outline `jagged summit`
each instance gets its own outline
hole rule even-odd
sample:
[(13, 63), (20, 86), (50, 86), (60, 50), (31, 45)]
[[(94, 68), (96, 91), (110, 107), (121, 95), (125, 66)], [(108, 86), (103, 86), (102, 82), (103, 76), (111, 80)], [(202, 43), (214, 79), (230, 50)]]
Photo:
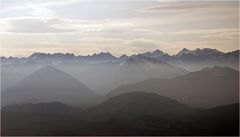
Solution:
[(125, 60), (129, 57), (128, 56), (124, 54), (120, 56), (119, 59), (120, 60)]
[[(105, 52), (95, 53), (91, 55), (83, 56), (82, 55), (76, 56), (72, 53), (49, 53), (35, 52), (28, 57), (29, 58), (33, 59), (40, 58), (57, 57), (104, 57), (117, 58), (114, 56), (109, 52)], [(222, 52), (216, 49), (206, 48), (201, 48), (203, 49), (198, 48), (194, 50), (190, 50), (186, 48), (184, 48), (178, 52), (175, 56), (180, 56), (184, 54), (190, 54), (188, 53), (195, 54), (204, 54), (219, 53), (223, 54), (225, 52)], [(151, 52), (140, 53), (136, 55), (141, 55), (155, 57), (162, 56), (168, 54), (158, 49), (155, 50)], [(120, 58), (121, 56), (126, 57), (126, 55), (124, 54), (119, 57)], [(237, 51), (231, 51), (234, 52), (239, 52), (239, 50), (235, 50)], [(1, 56), (1, 58), (4, 58), (4, 56)], [(14, 57), (10, 57), (8, 58), (12, 58)], [(227, 52), (230, 53), (232, 52)]]
[(204, 48), (202, 49), (198, 48), (194, 50), (189, 50), (185, 48), (184, 48), (175, 55), (178, 57), (180, 57), (185, 55), (190, 54), (197, 56), (201, 56), (205, 55), (203, 56), (213, 55), (220, 54), (224, 54), (224, 53), (218, 50), (209, 48)]
[(129, 57), (129, 58), (126, 59), (125, 64), (129, 65), (130, 64), (136, 64), (150, 62), (148, 63), (163, 64), (167, 64), (163, 62), (164, 61), (159, 60), (149, 57), (139, 54), (138, 55), (134, 55)]
[(120, 58), (124, 58), (129, 57), (125, 54), (124, 54), (120, 56)]
[(94, 53), (92, 56), (92, 57), (96, 56), (94, 57), (107, 57), (114, 58), (114, 56), (109, 52), (101, 52), (98, 54)]
[(166, 54), (162, 51), (158, 49), (152, 52), (148, 52), (137, 54), (138, 55), (139, 55), (151, 58), (161, 57), (162, 56)]
[(34, 59), (41, 57), (44, 57), (52, 55), (49, 53), (44, 53), (37, 52), (33, 53), (33, 54), (29, 56), (29, 58)]
[(185, 54), (191, 53), (191, 50), (189, 50), (185, 48), (184, 48), (175, 55), (177, 56), (181, 56)]
[(152, 54), (153, 54), (157, 55), (155, 54), (159, 55), (163, 55), (164, 53), (164, 52), (158, 49), (152, 52)]
[(33, 53), (33, 54), (29, 56), (29, 59), (36, 60), (45, 59), (54, 58), (58, 59), (56, 58), (63, 59), (74, 59), (72, 58), (77, 57), (72, 53), (64, 53), (66, 54), (62, 53), (55, 53), (51, 54), (49, 53), (45, 53), (35, 52), (37, 53)]
[(69, 63), (75, 63), (75, 64), (79, 63), (94, 64), (109, 63), (118, 64), (118, 63), (122, 66), (126, 62), (132, 62), (141, 63), (144, 59), (135, 56), (141, 56), (146, 57), (145, 61), (156, 62), (160, 61), (177, 66), (184, 68), (191, 71), (194, 70), (199, 70), (202, 68), (209, 66), (228, 66), (235, 69), (239, 69), (239, 50), (232, 51), (227, 53), (222, 52), (216, 49), (206, 48), (190, 50), (186, 48), (184, 48), (175, 55), (170, 55), (158, 49), (151, 52), (148, 52), (131, 55), (128, 56), (124, 54), (120, 57), (116, 57), (109, 52), (105, 52), (95, 53), (91, 55), (83, 56), (82, 55), (76, 56), (70, 53), (62, 54), (64, 53), (52, 53), (54, 54), (47, 53), (43, 53), (37, 52), (26, 58), (17, 58), (11, 57), (7, 58), (1, 57), (1, 65), (11, 65), (34, 64), (52, 64), (61, 65)]

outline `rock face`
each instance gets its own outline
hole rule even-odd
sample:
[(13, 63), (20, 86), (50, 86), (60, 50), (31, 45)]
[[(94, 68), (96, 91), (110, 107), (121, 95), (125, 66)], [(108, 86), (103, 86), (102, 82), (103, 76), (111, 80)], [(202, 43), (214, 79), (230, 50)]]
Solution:
[(2, 103), (3, 105), (23, 103), (34, 102), (46, 102), (59, 101), (68, 104), (77, 104), (86, 103), (90, 101), (95, 98), (96, 98), (96, 94), (81, 83), (66, 73), (55, 68), (50, 66), (47, 66), (40, 69), (33, 73), (11, 86), (5, 89), (4, 90), (2, 94)]

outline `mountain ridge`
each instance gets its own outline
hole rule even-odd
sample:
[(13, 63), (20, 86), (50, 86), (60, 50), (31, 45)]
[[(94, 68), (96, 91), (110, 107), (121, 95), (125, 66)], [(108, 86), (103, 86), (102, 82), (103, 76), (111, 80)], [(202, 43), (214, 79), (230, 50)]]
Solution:
[[(1, 56), (2, 59), (6, 59), (21, 58), (33, 58), (37, 56), (46, 56), (52, 57), (50, 56), (57, 57), (71, 56), (78, 57), (90, 57), (95, 56), (108, 55), (112, 56), (116, 58), (120, 58), (122, 56), (127, 56), (126, 54), (123, 54), (118, 57), (117, 57), (113, 55), (109, 52), (106, 52), (94, 53), (91, 55), (85, 55), (87, 56), (80, 55), (76, 55), (72, 53), (62, 53), (58, 52), (54, 53), (35, 52), (30, 55), (25, 57), (18, 57), (8, 56), (10, 57)], [(183, 49), (172, 55), (169, 55), (169, 54), (164, 52), (159, 49), (154, 50), (151, 52), (149, 51), (141, 53), (129, 55), (128, 56), (128, 57), (134, 55), (145, 55), (150, 54), (161, 55), (168, 54), (166, 55), (172, 56), (176, 56), (182, 52), (183, 51), (189, 51), (189, 53), (197, 52), (198, 51), (202, 51), (206, 50), (211, 51), (223, 53), (225, 54), (233, 52), (239, 52), (240, 50), (234, 50), (226, 52), (220, 51), (216, 49), (208, 48), (197, 48), (194, 50), (190, 50), (186, 48), (183, 48)]]
[(41, 68), (19, 81), (15, 84), (2, 90), (2, 104), (4, 105), (17, 103), (38, 102), (61, 101), (64, 103), (69, 104), (83, 103), (83, 104), (97, 97), (97, 94), (90, 90), (90, 89), (80, 82), (67, 73), (64, 72), (51, 66), (46, 66)]
[(222, 105), (235, 102), (238, 100), (237, 96), (239, 88), (239, 81), (238, 77), (240, 72), (230, 68), (222, 67), (214, 67), (212, 68), (206, 68), (199, 71), (191, 72), (187, 74), (168, 79), (151, 79), (140, 82), (133, 84), (124, 85), (117, 88), (108, 93), (107, 96), (110, 97), (124, 93), (141, 90), (148, 92), (152, 92), (172, 98), (176, 99), (181, 102), (183, 102), (192, 106), (203, 107), (212, 107), (218, 105)]
[(81, 55), (77, 56), (71, 53), (52, 53), (54, 54), (46, 53), (34, 53), (28, 57), (24, 57), (20, 58), (16, 57), (1, 57), (1, 65), (19, 65), (33, 63), (37, 64), (38, 63), (53, 63), (57, 64), (61, 62), (64, 63), (80, 63), (86, 62), (89, 63), (100, 63), (113, 62), (117, 63), (120, 62), (125, 61), (134, 57), (143, 57), (150, 58), (168, 63), (177, 66), (181, 67), (189, 71), (193, 71), (198, 70), (203, 67), (218, 65), (221, 66), (227, 66), (233, 68), (237, 70), (239, 69), (239, 57), (240, 51), (236, 50), (228, 52), (223, 52), (216, 49), (205, 48), (201, 49), (198, 48), (194, 50), (189, 50), (184, 48), (174, 55), (170, 55), (158, 49), (151, 52), (140, 53), (138, 54), (128, 55), (128, 56), (124, 54), (118, 57), (114, 56), (109, 52), (105, 52), (95, 53), (91, 55), (83, 56)]

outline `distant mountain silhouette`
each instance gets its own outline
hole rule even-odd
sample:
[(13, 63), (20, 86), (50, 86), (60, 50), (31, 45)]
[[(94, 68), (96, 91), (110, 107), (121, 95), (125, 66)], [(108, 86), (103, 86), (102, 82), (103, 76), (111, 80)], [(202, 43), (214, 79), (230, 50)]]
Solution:
[(174, 61), (174, 56), (170, 56), (169, 54), (165, 53), (162, 51), (158, 49), (152, 52), (148, 52), (137, 54), (148, 58), (151, 58), (159, 60), (170, 63), (170, 62)]
[(113, 61), (117, 59), (117, 58), (112, 55), (111, 53), (107, 52), (102, 52), (98, 54), (94, 54), (91, 56), (85, 56), (84, 58), (84, 56), (81, 58), (91, 61)]
[(58, 101), (69, 104), (79, 104), (88, 102), (95, 98), (96, 98), (97, 95), (81, 83), (68, 74), (55, 68), (50, 66), (47, 66), (42, 68), (31, 74), (15, 84), (3, 90), (2, 95), (2, 104), (4, 105), (17, 103), (40, 102), (45, 102)]
[[(144, 57), (151, 58), (163, 61), (169, 64), (172, 64), (176, 66), (182, 67), (190, 71), (194, 70), (192, 71), (198, 70), (204, 67), (211, 66), (227, 66), (238, 70), (239, 66), (239, 50), (234, 51), (226, 53), (220, 51), (216, 49), (205, 48), (201, 49), (198, 48), (194, 50), (191, 50), (184, 48), (175, 55), (170, 55), (161, 51), (158, 49), (152, 52), (139, 53), (138, 55), (140, 55)], [(4, 65), (11, 65), (31, 63), (53, 63), (57, 61), (62, 61), (73, 62), (73, 63), (85, 61), (88, 62), (98, 62), (102, 63), (107, 62), (116, 62), (126, 60), (129, 58), (136, 56), (136, 55), (132, 55), (128, 56), (124, 55), (117, 57), (113, 56), (111, 53), (107, 52), (101, 52), (101, 53), (85, 56), (75, 56), (74, 54), (66, 53), (67, 54), (59, 53), (52, 53), (54, 54), (46, 53), (34, 53), (27, 58), (21, 58), (11, 57), (7, 58), (5, 57), (1, 57), (1, 64)]]
[(190, 71), (195, 71), (208, 66), (217, 66), (215, 65), (222, 66), (227, 66), (235, 69), (238, 70), (239, 66), (239, 54), (240, 54), (239, 50), (234, 51), (226, 53), (219, 51), (215, 49), (206, 48), (200, 49), (198, 48), (194, 50), (191, 50), (184, 48), (176, 54), (171, 56), (166, 53), (163, 52), (158, 50), (152, 52), (148, 52), (140, 54), (138, 55), (143, 55), (143, 56), (161, 60), (170, 64), (184, 68)]
[(46, 53), (33, 53), (30, 57), (29, 55), (29, 59), (35, 61), (33, 60), (37, 61), (52, 60), (72, 60), (72, 61), (76, 60), (80, 60), (84, 59), (82, 60), (93, 61), (107, 61), (116, 60), (116, 57), (115, 57), (111, 54), (108, 52), (102, 52), (98, 54), (94, 54), (90, 56), (91, 55), (85, 56), (75, 56), (74, 54), (66, 53), (67, 54), (59, 53), (52, 53), (54, 54)]
[(111, 91), (107, 96), (111, 97), (117, 95), (124, 93), (142, 90), (142, 91), (153, 92), (158, 93), (165, 96), (179, 100), (181, 102), (195, 106), (204, 107), (211, 107), (228, 104), (235, 103), (238, 101), (239, 82), (238, 75), (239, 77), (239, 72), (229, 68), (225, 67), (214, 67), (210, 68), (206, 68), (200, 71), (192, 72), (188, 74), (171, 79), (152, 79), (141, 82), (134, 84), (122, 86)]
[(157, 50), (156, 50), (152, 52), (147, 52), (138, 54), (138, 55), (142, 55), (142, 56), (155, 58), (160, 57), (166, 54), (164, 52), (159, 50), (158, 48)]
[(52, 54), (48, 53), (49, 54), (43, 53), (33, 53), (30, 57), (29, 55), (29, 59), (33, 60), (37, 60), (52, 59), (58, 59), (67, 60), (74, 59), (75, 55), (74, 57), (74, 54), (66, 53), (67, 54), (60, 53), (56, 53)]
[(184, 65), (185, 67), (184, 68), (188, 70), (199, 70), (199, 68), (215, 66), (217, 65), (220, 66), (227, 66), (232, 68), (238, 70), (239, 66), (239, 50), (238, 50), (231, 52), (226, 53), (219, 51), (215, 49), (210, 49), (208, 48), (202, 49), (196, 48), (198, 49), (192, 50), (184, 49), (174, 56), (174, 60), (171, 62), (175, 65), (183, 67)]
[(126, 59), (124, 63), (127, 65), (133, 63), (131, 64), (146, 63), (144, 62), (148, 63), (147, 62), (153, 63), (160, 64), (168, 65), (168, 64), (160, 60), (155, 59), (150, 57), (147, 57), (143, 55), (134, 55)]
[(133, 71), (129, 74), (137, 73), (138, 72), (138, 74), (136, 74), (136, 76), (145, 75), (145, 79), (149, 77), (150, 75), (153, 79), (153, 77), (157, 78), (155, 77), (165, 76), (163, 75), (175, 76), (185, 74), (188, 72), (186, 70), (179, 67), (174, 66), (164, 62), (163, 61), (141, 55), (135, 55), (133, 56), (132, 56), (122, 62), (121, 63), (121, 67), (128, 69), (124, 71)]
[(198, 49), (193, 50), (189, 50), (185, 48), (183, 49), (176, 54), (176, 55), (178, 58), (182, 58), (183, 56), (183, 59), (185, 55), (185, 57), (189, 56), (188, 57), (192, 56), (193, 57), (197, 57), (204, 58), (204, 57), (206, 58), (210, 56), (216, 56), (223, 55), (224, 53), (215, 49), (206, 48), (202, 49), (196, 48)]
[(118, 60), (122, 61), (128, 59), (128, 56), (124, 54), (120, 56)]

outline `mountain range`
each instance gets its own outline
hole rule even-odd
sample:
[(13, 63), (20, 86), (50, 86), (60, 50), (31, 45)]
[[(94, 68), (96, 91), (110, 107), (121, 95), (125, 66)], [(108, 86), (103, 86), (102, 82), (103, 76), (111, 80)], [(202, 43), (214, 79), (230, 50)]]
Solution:
[(207, 48), (201, 49), (198, 48), (194, 50), (189, 50), (185, 48), (184, 48), (175, 55), (170, 55), (159, 50), (158, 49), (152, 52), (140, 53), (136, 55), (127, 56), (125, 54), (119, 57), (114, 57), (111, 53), (107, 52), (102, 52), (98, 54), (96, 54), (85, 56), (75, 56), (74, 54), (66, 53), (67, 54), (59, 53), (52, 53), (54, 54), (46, 53), (34, 53), (28, 57), (19, 58), (13, 57), (5, 58), (7, 57), (1, 57), (1, 65), (21, 64), (36, 63), (53, 63), (58, 61), (67, 62), (88, 62), (92, 63), (115, 62), (119, 62), (124, 61), (133, 56), (137, 57), (141, 57), (142, 56), (155, 59), (160, 60), (173, 65), (178, 65), (176, 66), (182, 67), (190, 71), (193, 70), (199, 70), (199, 69), (210, 65), (211, 66), (227, 66), (236, 69), (238, 69), (239, 59), (239, 50), (234, 51), (226, 53), (219, 51), (215, 49), (211, 49)]
[[(174, 66), (159, 60), (139, 55), (135, 55), (119, 64), (113, 62), (103, 63), (104, 65), (95, 64), (70, 66), (65, 68), (57, 68), (53, 65), (41, 66), (23, 66), (15, 69), (13, 66), (4, 68), (2, 73), (10, 69), (11, 71), (16, 70), (25, 71), (32, 70), (27, 75), (9, 86), (1, 89), (1, 135), (16, 136), (14, 135), (29, 136), (68, 136), (72, 135), (77, 136), (81, 135), (92, 136), (100, 135), (104, 136), (117, 135), (137, 136), (150, 135), (164, 135), (168, 136), (181, 135), (239, 135), (239, 104), (238, 100), (239, 88), (239, 71), (226, 67), (219, 67), (219, 66), (204, 68), (199, 71), (189, 72), (179, 67)], [(85, 87), (87, 75), (91, 75), (89, 79), (99, 84), (102, 81), (111, 84), (119, 80), (123, 80), (122, 85), (114, 89), (106, 95), (99, 95), (86, 86)], [(145, 79), (140, 82), (131, 83), (130, 80), (135, 81), (140, 80), (139, 76)], [(163, 74), (174, 74), (175, 76), (165, 78)], [(81, 81), (74, 77), (79, 77), (86, 80)], [(80, 72), (71, 74), (67, 72)]]
[[(114, 57), (111, 53), (107, 52), (85, 56), (75, 56), (74, 54), (52, 53), (54, 54), (46, 53), (34, 53), (28, 57), (22, 58), (8, 57), (10, 58), (1, 57), (1, 71), (2, 79), (1, 83), (3, 89), (8, 87), (37, 70), (47, 65), (50, 65), (63, 71), (68, 73), (76, 79), (84, 84), (92, 90), (98, 93), (104, 94), (122, 85), (135, 83), (152, 78), (171, 78), (185, 74), (189, 72), (198, 71), (206, 67), (211, 67), (218, 66), (229, 67), (239, 71), (239, 50), (226, 53), (213, 49), (209, 49), (207, 48), (203, 49), (189, 50), (185, 48), (175, 55), (170, 55), (159, 50), (156, 50), (152, 52), (141, 53), (136, 55), (127, 56), (125, 54), (119, 57)], [(100, 79), (104, 78), (104, 80)]]
[(35, 53), (28, 57), (22, 58), (8, 57), (1, 57), (1, 135), (6, 135), (13, 136), (17, 135), (26, 136), (68, 136), (72, 135), (77, 136), (81, 135), (92, 136), (98, 135), (107, 136), (113, 135), (130, 136), (158, 135), (167, 136), (220, 135), (222, 136), (239, 135), (239, 50), (227, 53), (224, 53), (215, 49), (203, 49), (189, 50), (185, 48), (175, 55), (170, 55), (159, 50), (129, 56), (125, 55), (117, 57), (108, 52), (104, 52), (87, 56), (76, 56), (73, 54), (68, 54), (57, 53), (51, 54), (47, 53)]
[(202, 109), (192, 108), (175, 100), (152, 93), (138, 92), (128, 93), (113, 97), (98, 105), (87, 109), (82, 109), (74, 107), (57, 102), (30, 104), (15, 105), (7, 106), (2, 108), (1, 123), (1, 135), (43, 136), (82, 135), (133, 135), (137, 136), (148, 135), (238, 135), (238, 119), (239, 103), (207, 109)]
[[(80, 62), (74, 62), (74, 59), (70, 62), (62, 60), (54, 61), (54, 63), (47, 61), (35, 63), (28, 63), (26, 64), (22, 63), (18, 65), (2, 65), (1, 68), (2, 80), (3, 78), (2, 84), (4, 89), (10, 86), (18, 81), (34, 72), (43, 67), (47, 65), (53, 66), (58, 69), (65, 72), (69, 73), (73, 77), (79, 81), (83, 83), (92, 90), (98, 93), (102, 94), (107, 92), (121, 85), (134, 83), (151, 78), (160, 78), (158, 77), (166, 78), (173, 77), (188, 73), (185, 69), (166, 63), (160, 60), (155, 59), (138, 55), (134, 55), (136, 56), (127, 57), (127, 59), (116, 62), (105, 62), (91, 63), (85, 60)], [(46, 59), (49, 59), (48, 54)]]

